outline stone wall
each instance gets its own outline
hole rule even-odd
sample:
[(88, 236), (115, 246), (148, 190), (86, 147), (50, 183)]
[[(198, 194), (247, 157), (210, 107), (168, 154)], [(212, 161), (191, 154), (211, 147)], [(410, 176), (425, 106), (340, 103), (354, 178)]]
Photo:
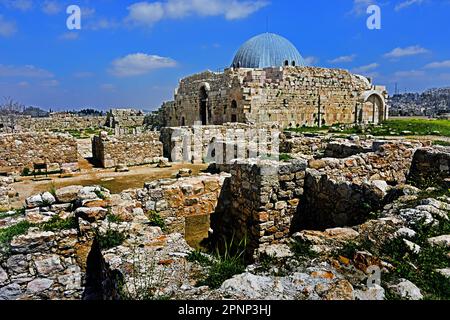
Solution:
[(106, 117), (84, 117), (67, 115), (65, 116), (60, 116), (40, 118), (33, 118), (30, 116), (18, 116), (12, 123), (10, 117), (0, 117), (0, 132), (11, 133), (11, 126), (14, 126), (14, 132), (29, 132), (50, 131), (54, 131), (77, 130), (91, 128), (95, 129), (104, 126), (106, 121)]
[(112, 109), (107, 113), (106, 122), (108, 127), (113, 128), (133, 128), (142, 127), (144, 124), (145, 115), (142, 111), (131, 109)]
[(420, 149), (415, 152), (410, 173), (409, 180), (422, 187), (433, 187), (433, 186), (449, 184), (450, 172), (450, 148), (440, 147), (435, 147), (433, 148), (428, 148)]
[(210, 216), (215, 210), (220, 197), (222, 196), (222, 189), (225, 179), (229, 176), (226, 174), (219, 175), (206, 175), (176, 179), (166, 179), (147, 183), (144, 188), (137, 191), (132, 197), (137, 199), (142, 205), (146, 212), (155, 212), (163, 218), (169, 232), (175, 232), (184, 235), (188, 243), (195, 247), (203, 240), (208, 238), (210, 227)]
[(237, 242), (247, 237), (248, 243), (248, 253), (250, 257), (260, 245), (275, 243), (289, 235), (292, 219), (297, 209), (303, 190), (305, 171), (307, 164), (305, 160), (292, 160), (286, 163), (281, 163), (273, 161), (261, 161), (255, 162), (249, 159), (247, 163), (237, 163), (231, 166), (231, 177), (225, 183), (223, 191), (224, 196), (219, 202), (218, 207), (212, 218), (211, 224), (215, 241), (220, 243), (223, 237), (229, 239), (234, 238)]
[(64, 134), (42, 133), (17, 133), (15, 134), (0, 134), (0, 171), (13, 172), (20, 172), (25, 168), (33, 169), (33, 163), (47, 163), (49, 171), (56, 171), (61, 170), (64, 166), (68, 166), (73, 169), (78, 169), (78, 164), (77, 141), (69, 135)]
[(352, 226), (361, 223), (368, 218), (368, 214), (382, 208), (384, 199), (387, 195), (390, 187), (405, 183), (411, 166), (413, 156), (416, 149), (422, 145), (418, 143), (391, 143), (375, 142), (374, 147), (378, 151), (360, 154), (343, 159), (327, 158), (316, 160), (310, 160), (305, 179), (305, 192), (295, 218), (294, 229), (300, 230), (305, 229), (324, 229), (332, 227)]
[(385, 104), (386, 92), (385, 87), (373, 86), (366, 78), (352, 74), (345, 70), (308, 67), (286, 67), (282, 68), (250, 69), (227, 69), (222, 73), (205, 72), (182, 79), (176, 92), (174, 101), (164, 104), (160, 111), (161, 117), (154, 117), (160, 126), (190, 126), (199, 120), (205, 125), (218, 125), (230, 122), (255, 123), (277, 123), (284, 127), (291, 127), (329, 125), (339, 123), (378, 123), (386, 119), (388, 112)]
[(9, 210), (10, 208), (10, 199), (16, 196), (16, 192), (14, 188), (10, 185), (15, 182), (13, 177), (4, 177), (0, 176), (0, 212)]
[(147, 132), (135, 135), (108, 136), (106, 132), (102, 132), (99, 136), (95, 136), (92, 141), (92, 149), (94, 160), (106, 168), (111, 168), (120, 165), (132, 166), (148, 164), (157, 162), (163, 156), (163, 148), (162, 144), (159, 140), (160, 132)]
[(268, 152), (272, 154), (278, 154), (279, 137), (280, 133), (277, 126), (272, 127), (263, 124), (257, 125), (251, 125), (239, 123), (228, 123), (224, 125), (215, 125), (171, 128), (171, 127), (161, 128), (161, 138), (164, 148), (164, 156), (170, 159), (174, 162), (191, 162), (195, 163), (210, 162), (214, 162), (226, 163), (235, 158), (243, 158), (256, 157), (264, 153), (265, 157)]

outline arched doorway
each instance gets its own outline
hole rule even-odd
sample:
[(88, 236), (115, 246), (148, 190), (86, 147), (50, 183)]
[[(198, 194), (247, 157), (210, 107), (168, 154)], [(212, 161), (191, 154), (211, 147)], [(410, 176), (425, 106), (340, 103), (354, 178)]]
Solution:
[(199, 99), (200, 105), (199, 104), (200, 114), (200, 119), (202, 123), (202, 125), (207, 125), (208, 123), (208, 94), (205, 86), (202, 86), (200, 90), (200, 95)]
[(372, 117), (369, 120), (371, 123), (378, 124), (384, 121), (385, 118), (384, 113), (384, 105), (383, 101), (380, 97), (380, 96), (376, 94), (372, 94), (367, 100), (368, 101), (365, 102), (369, 104), (371, 108), (371, 112), (370, 112)]

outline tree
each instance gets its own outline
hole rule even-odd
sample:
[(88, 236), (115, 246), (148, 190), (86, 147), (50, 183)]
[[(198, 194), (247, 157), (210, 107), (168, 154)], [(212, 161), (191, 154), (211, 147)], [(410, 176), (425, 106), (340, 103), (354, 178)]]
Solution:
[(3, 98), (4, 102), (0, 104), (0, 116), (5, 116), (4, 120), (5, 120), (4, 126), (8, 128), (12, 131), (14, 131), (16, 124), (17, 117), (23, 113), (24, 109), (24, 105), (15, 100), (10, 97), (5, 97)]

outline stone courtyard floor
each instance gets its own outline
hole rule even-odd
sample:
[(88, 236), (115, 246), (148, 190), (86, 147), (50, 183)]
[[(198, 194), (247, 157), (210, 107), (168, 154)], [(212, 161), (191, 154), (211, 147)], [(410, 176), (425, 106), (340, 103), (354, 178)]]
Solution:
[(147, 166), (131, 167), (129, 172), (115, 172), (114, 169), (98, 169), (98, 168), (83, 170), (79, 173), (76, 173), (74, 177), (60, 178), (56, 175), (49, 176), (48, 178), (42, 177), (38, 178), (36, 182), (32, 177), (22, 177), (20, 182), (17, 182), (11, 185), (19, 194), (12, 204), (13, 208), (22, 208), (25, 199), (31, 195), (51, 190), (54, 186), (56, 189), (72, 185), (81, 185), (85, 186), (94, 185), (99, 185), (111, 190), (112, 193), (119, 193), (127, 189), (142, 188), (145, 182), (167, 178), (172, 178), (177, 174), (180, 169), (185, 168), (191, 169), (193, 175), (198, 175), (200, 171), (206, 169), (207, 165), (199, 164), (187, 164), (177, 163), (168, 168), (156, 168), (155, 165)]

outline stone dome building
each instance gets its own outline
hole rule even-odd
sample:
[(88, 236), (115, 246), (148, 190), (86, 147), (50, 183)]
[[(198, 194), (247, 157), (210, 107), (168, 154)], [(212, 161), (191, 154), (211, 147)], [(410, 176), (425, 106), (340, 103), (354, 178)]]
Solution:
[(263, 68), (289, 66), (306, 66), (306, 63), (295, 46), (288, 40), (278, 35), (271, 33), (265, 33), (252, 38), (243, 44), (236, 54), (231, 67), (236, 68)]
[(235, 122), (249, 124), (278, 124), (285, 128), (294, 127), (357, 123), (363, 124), (372, 123), (377, 124), (387, 119), (388, 111), (386, 103), (387, 95), (385, 86), (373, 85), (370, 79), (363, 76), (352, 74), (346, 70), (309, 67), (293, 44), (283, 37), (270, 33), (265, 33), (252, 38), (243, 44), (236, 54), (230, 67), (222, 72), (214, 72), (208, 71), (190, 76), (181, 80), (175, 94), (174, 100), (163, 104), (162, 108), (151, 118), (155, 126), (164, 127), (191, 126), (195, 124), (210, 125), (218, 125)]

